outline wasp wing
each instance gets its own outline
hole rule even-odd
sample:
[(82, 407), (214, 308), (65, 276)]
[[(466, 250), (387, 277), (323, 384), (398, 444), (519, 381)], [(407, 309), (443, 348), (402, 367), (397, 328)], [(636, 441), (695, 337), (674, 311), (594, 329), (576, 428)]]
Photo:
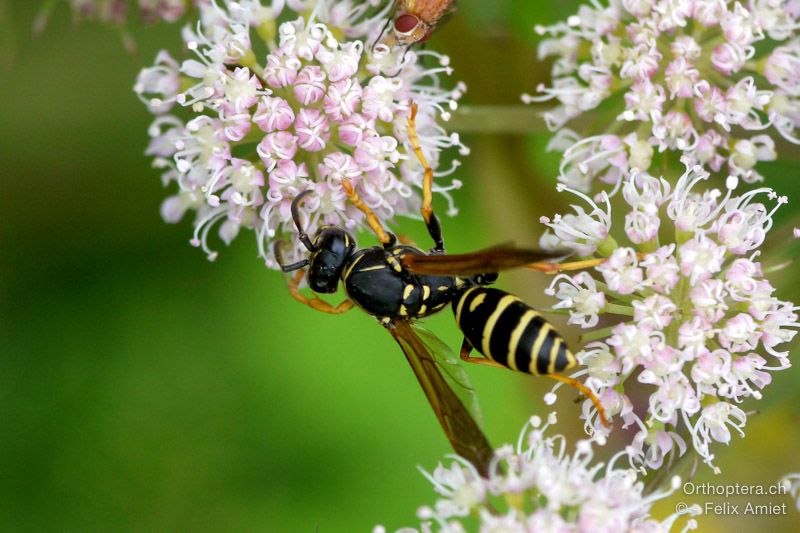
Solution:
[(517, 248), (510, 245), (500, 245), (465, 254), (429, 255), (405, 255), (402, 259), (403, 266), (412, 273), (445, 276), (449, 275), (464, 276), (493, 273), (520, 267), (544, 261), (550, 261), (562, 258), (572, 252), (563, 250), (549, 251)]
[(431, 350), (415, 332), (407, 320), (393, 320), (388, 328), (396, 342), (400, 345), (445, 433), (455, 452), (473, 464), (481, 475), (488, 476), (489, 464), (493, 454), (492, 448), (476, 421), (439, 371), (440, 366)]
[(483, 425), (482, 414), (477, 394), (466, 371), (461, 363), (460, 359), (455, 353), (450, 346), (425, 327), (418, 323), (412, 323), (411, 328), (425, 345), (439, 369), (440, 373), (452, 390), (458, 397), (478, 424)]

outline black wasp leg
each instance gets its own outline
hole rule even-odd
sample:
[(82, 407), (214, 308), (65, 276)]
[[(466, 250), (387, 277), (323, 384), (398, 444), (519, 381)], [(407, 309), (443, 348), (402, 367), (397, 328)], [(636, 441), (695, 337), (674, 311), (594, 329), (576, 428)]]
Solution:
[(421, 213), (426, 224), (429, 233), (434, 243), (434, 248), (429, 251), (435, 254), (444, 252), (444, 245), (441, 226), (440, 222), (433, 210), (432, 203), (432, 191), (434, 175), (433, 169), (429, 165), (422, 151), (415, 121), (418, 111), (418, 107), (416, 103), (411, 103), (411, 113), (408, 122), (408, 137), (413, 151), (422, 165), (424, 172), (422, 187), (422, 200)]

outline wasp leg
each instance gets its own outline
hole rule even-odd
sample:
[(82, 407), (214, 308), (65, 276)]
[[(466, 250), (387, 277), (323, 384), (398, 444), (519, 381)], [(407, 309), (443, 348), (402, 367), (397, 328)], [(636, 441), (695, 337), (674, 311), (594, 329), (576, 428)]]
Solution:
[(585, 269), (597, 266), (605, 262), (607, 258), (600, 258), (598, 259), (592, 259), (562, 263), (548, 262), (539, 262), (526, 265), (523, 268), (534, 270), (548, 274), (556, 274), (560, 272)]
[(298, 287), (304, 275), (304, 271), (298, 271), (292, 278), (288, 286), (289, 291), (292, 297), (299, 302), (319, 311), (331, 314), (341, 314), (350, 310), (354, 305), (352, 301), (347, 299), (342, 302), (335, 307), (322, 300), (315, 296), (312, 298), (308, 298), (299, 291)]
[(606, 427), (612, 427), (608, 421), (605, 410), (603, 406), (595, 394), (583, 384), (575, 379), (556, 374), (541, 374), (544, 376), (559, 381), (576, 388), (589, 399), (590, 399), (598, 411), (602, 424)]
[(424, 172), (422, 187), (422, 200), (421, 213), (426, 224), (429, 233), (435, 245), (430, 253), (440, 253), (444, 252), (444, 245), (440, 221), (433, 211), (432, 202), (432, 190), (434, 174), (432, 169), (429, 165), (422, 151), (416, 127), (415, 120), (417, 115), (418, 107), (416, 103), (411, 103), (411, 113), (408, 123), (408, 137), (413, 151), (422, 165)]
[(418, 248), (417, 244), (414, 241), (410, 236), (399, 234), (401, 235), (397, 235), (397, 241), (404, 245), (409, 246), (416, 248)]
[[(588, 398), (592, 401), (598, 411), (602, 424), (606, 427), (611, 427), (608, 421), (605, 410), (596, 395), (587, 387), (575, 379), (556, 374), (541, 374), (541, 375), (570, 385), (576, 388)], [(473, 357), (469, 356), (473, 348), (466, 338), (463, 339), (460, 355), (461, 360), (471, 363), (481, 364), (493, 367), (508, 369), (507, 367), (489, 359)]]
[(506, 369), (508, 368), (490, 359), (479, 357), (471, 357), (470, 354), (473, 349), (472, 346), (466, 338), (464, 338), (460, 353), (460, 357), (463, 361), (475, 364), (479, 364), (493, 367)]
[(353, 204), (365, 214), (367, 224), (377, 236), (379, 240), (385, 248), (391, 248), (396, 244), (397, 240), (396, 236), (390, 232), (387, 232), (382, 226), (379, 220), (372, 210), (362, 202), (349, 179), (343, 179), (342, 184), (348, 197)]
[[(595, 267), (607, 261), (607, 258), (597, 258), (591, 259), (561, 263), (549, 262), (545, 261), (524, 265), (523, 268), (534, 270), (548, 274), (556, 274), (560, 272), (585, 269)], [(642, 260), (647, 255), (642, 253), (637, 253), (637, 259)]]

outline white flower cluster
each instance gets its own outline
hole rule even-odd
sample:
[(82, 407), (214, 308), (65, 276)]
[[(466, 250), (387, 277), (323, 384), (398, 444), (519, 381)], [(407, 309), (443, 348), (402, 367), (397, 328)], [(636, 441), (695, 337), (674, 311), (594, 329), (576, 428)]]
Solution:
[[(774, 211), (787, 200), (766, 187), (735, 195), (736, 178), (728, 178), (727, 191), (698, 189), (709, 176), (701, 167), (689, 167), (672, 190), (667, 181), (639, 172), (626, 177), (621, 191), (625, 204), (624, 231), (612, 237), (610, 204), (603, 210), (584, 194), (571, 190), (590, 205), (590, 211), (575, 207), (576, 214), (542, 220), (550, 228), (541, 241), (544, 246), (572, 247), (584, 255), (607, 258), (591, 271), (556, 275), (547, 292), (560, 300), (554, 307), (569, 312), (569, 322), (585, 328), (597, 325), (602, 314), (615, 315), (627, 320), (591, 336), (605, 339), (587, 344), (577, 356), (585, 368), (574, 375), (585, 377), (585, 384), (596, 392), (608, 415), (637, 430), (628, 450), (632, 463), (658, 469), (670, 454), (683, 455), (687, 449), (685, 437), (706, 463), (713, 464), (712, 442), (729, 443), (732, 429), (741, 434), (747, 418), (739, 403), (749, 398), (760, 399), (762, 389), (771, 382), (770, 372), (789, 368), (788, 352), (780, 348), (795, 336), (798, 325), (797, 307), (776, 297), (756, 258), (773, 221)], [(591, 402), (583, 403), (587, 432), (604, 438), (610, 431), (601, 424)], [(638, 388), (650, 391), (647, 406), (634, 406), (632, 391)]]
[[(85, 19), (98, 20), (105, 23), (122, 24), (127, 21), (129, 0), (69, 0), (74, 16), (79, 19)], [(207, 4), (212, 0), (136, 0), (140, 19), (147, 24), (158, 21), (174, 22), (186, 15), (188, 4)]]
[[(469, 463), (456, 456), (448, 467), (441, 464), (430, 474), (423, 472), (433, 485), (440, 498), (433, 507), (423, 507), (418, 510), (422, 532), (462, 533), (470, 529), (461, 521), (471, 516), (479, 517), (481, 532), (501, 532), (518, 533), (556, 531), (566, 533), (669, 532), (682, 516), (699, 514), (699, 507), (690, 507), (683, 514), (675, 513), (660, 521), (649, 514), (653, 503), (673, 493), (680, 485), (680, 478), (674, 477), (669, 489), (644, 495), (644, 486), (633, 469), (616, 467), (619, 454), (606, 465), (595, 461), (591, 441), (579, 441), (572, 453), (568, 452), (566, 439), (561, 435), (547, 436), (546, 432), (557, 419), (553, 412), (545, 424), (535, 415), (524, 428), (516, 446), (507, 445), (497, 450), (488, 478), (482, 478)], [(695, 519), (688, 519), (681, 531), (696, 529)], [(398, 533), (412, 533), (418, 530), (407, 528)], [(375, 532), (386, 531), (381, 526)]]
[(785, 476), (780, 482), (787, 488), (787, 492), (796, 500), (796, 507), (799, 512), (800, 510), (800, 473), (793, 473)]
[[(754, 167), (758, 161), (776, 159), (775, 142), (764, 132), (775, 131), (792, 143), (800, 144), (800, 33), (800, 3), (796, 0), (610, 0), (606, 3), (594, 0), (564, 22), (547, 27), (537, 26), (537, 33), (549, 36), (540, 44), (539, 57), (554, 56), (552, 87), (538, 86), (538, 96), (523, 95), (524, 102), (557, 101), (559, 105), (544, 115), (549, 127), (557, 133), (549, 147), (564, 153), (559, 180), (573, 188), (588, 192), (596, 180), (617, 186), (630, 169), (649, 170), (656, 150), (690, 157), (693, 163), (751, 182), (763, 179)], [(593, 109), (599, 111), (600, 104), (608, 101), (612, 114), (595, 117), (594, 123), (604, 124), (604, 131), (572, 131), (570, 121)]]
[[(161, 51), (154, 66), (141, 71), (134, 89), (156, 117), (149, 132), (152, 139), (147, 152), (163, 172), (164, 184), (176, 183), (179, 191), (164, 202), (161, 212), (167, 221), (178, 222), (189, 209), (196, 212), (193, 244), (202, 248), (212, 260), (217, 254), (209, 247), (208, 234), (217, 225), (220, 238), (228, 244), (243, 228), (255, 231), (261, 255), (272, 269), (277, 266), (269, 244), (279, 237), (293, 242), (285, 260), (294, 261), (305, 255), (290, 217), (291, 202), (307, 189), (315, 192), (301, 207), (308, 232), (325, 223), (355, 229), (363, 214), (348, 202), (341, 180), (349, 179), (362, 199), (384, 223), (396, 215), (410, 215), (419, 209), (422, 168), (409, 146), (407, 130), (411, 104), (418, 104), (416, 124), (423, 153), (435, 169), (442, 149), (457, 147), (462, 154), (468, 153), (456, 134), (447, 134), (437, 121), (448, 119), (464, 89), (460, 83), (453, 91), (441, 88), (440, 74), (450, 75), (447, 58), (431, 52), (406, 52), (375, 43), (388, 16), (392, 2), (277, 0), (267, 7), (258, 0), (239, 0), (200, 5), (201, 18), (196, 28), (185, 27), (182, 38), (194, 57), (179, 63)], [(432, 55), (437, 65), (426, 69), (417, 59)], [(188, 120), (168, 113), (177, 106), (189, 113)], [(457, 183), (433, 189), (445, 194)], [(446, 176), (458, 165), (456, 161), (451, 169), (435, 175)], [(369, 14), (380, 2), (384, 7)]]

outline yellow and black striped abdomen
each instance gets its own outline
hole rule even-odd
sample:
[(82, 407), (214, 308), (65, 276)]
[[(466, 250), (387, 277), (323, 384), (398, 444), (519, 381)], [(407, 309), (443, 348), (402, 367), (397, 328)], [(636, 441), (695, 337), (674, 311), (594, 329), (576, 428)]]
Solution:
[(575, 367), (576, 361), (563, 339), (543, 317), (518, 298), (501, 290), (482, 287), (473, 287), (463, 292), (453, 303), (453, 308), (458, 325), (471, 345), (486, 357), (514, 370), (535, 374), (549, 374)]

